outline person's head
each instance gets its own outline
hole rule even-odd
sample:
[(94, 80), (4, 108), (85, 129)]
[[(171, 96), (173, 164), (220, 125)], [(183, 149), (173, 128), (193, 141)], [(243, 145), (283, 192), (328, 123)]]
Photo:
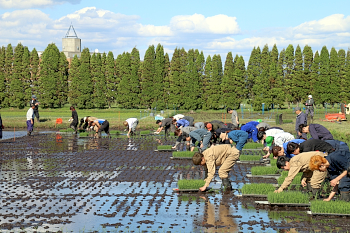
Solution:
[(267, 138), (266, 136), (265, 143), (266, 141), (266, 146), (270, 147), (270, 145), (271, 147), (274, 141), (274, 137), (270, 136), (268, 136)]
[(206, 126), (206, 127), (208, 131), (212, 131), (213, 130), (212, 126), (213, 127), (211, 123), (207, 123)]
[(35, 100), (36, 98), (36, 96), (34, 95), (32, 95), (32, 99)]
[(197, 152), (193, 155), (192, 160), (194, 165), (203, 165), (201, 166), (205, 165), (205, 161), (204, 156), (202, 153)]
[(73, 111), (76, 109), (72, 106), (70, 106), (70, 110)]
[(161, 120), (157, 120), (156, 123), (157, 124), (160, 126), (162, 123), (162, 121)]
[(125, 127), (128, 127), (128, 122), (126, 121), (124, 121), (123, 124)]
[(275, 157), (284, 156), (284, 151), (283, 147), (276, 146), (275, 145), (272, 149), (273, 156)]
[(322, 172), (325, 172), (329, 166), (329, 164), (327, 160), (323, 157), (319, 155), (315, 155), (311, 157), (309, 164), (309, 169), (312, 171), (318, 170)]
[(228, 107), (227, 109), (227, 113), (232, 113), (234, 111), (232, 109)]
[(172, 124), (176, 125), (177, 122), (176, 119), (173, 119), (172, 122)]
[(181, 130), (180, 129), (176, 129), (174, 133), (174, 136), (180, 136), (181, 134)]
[(257, 135), (258, 140), (265, 140), (266, 139), (266, 135), (265, 131), (260, 131), (260, 128)]
[(302, 133), (309, 133), (309, 126), (305, 124), (300, 124), (299, 127), (299, 132)]
[(299, 144), (293, 142), (289, 142), (287, 145), (287, 153), (297, 155), (300, 153), (300, 149)]
[(88, 116), (83, 118), (84, 120), (84, 122), (88, 123), (89, 121), (89, 117), (91, 116)]
[(300, 107), (296, 107), (294, 110), (297, 115), (299, 115), (301, 112), (301, 108)]
[(312, 95), (309, 95), (308, 98), (311, 99), (312, 97)]
[(285, 156), (279, 156), (277, 160), (276, 164), (279, 169), (284, 169), (285, 171), (289, 171), (290, 167), (290, 158), (289, 158)]
[(95, 122), (94, 121), (90, 121), (89, 124), (89, 128), (91, 126), (95, 126)]

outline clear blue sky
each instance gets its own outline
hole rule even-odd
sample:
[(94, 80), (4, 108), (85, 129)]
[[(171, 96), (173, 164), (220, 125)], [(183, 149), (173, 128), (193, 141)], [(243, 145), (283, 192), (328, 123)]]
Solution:
[(91, 50), (98, 49), (102, 51), (113, 51), (115, 56), (125, 51), (129, 51), (136, 46), (140, 51), (142, 59), (148, 45), (161, 43), (169, 54), (177, 47), (188, 49), (193, 48), (201, 50), (207, 55), (219, 54), (224, 58), (229, 50), (235, 54), (243, 55), (247, 60), (253, 47), (267, 44), (271, 48), (276, 43), (279, 49), (285, 48), (290, 44), (303, 46), (307, 44), (311, 46), (314, 51), (319, 50), (325, 45), (329, 48), (334, 47), (338, 49), (342, 48), (346, 50), (350, 47), (350, 0), (324, 1), (302, 0), (288, 1), (246, 1), (224, 0), (219, 1), (195, 0), (160, 1), (156, 0), (143, 1), (137, 0), (122, 1), (62, 0), (0, 0), (0, 45), (15, 44), (21, 42), (31, 48), (42, 50), (50, 43), (54, 42), (61, 50), (61, 39), (65, 34), (72, 21), (78, 35), (82, 40), (82, 47), (87, 47)]

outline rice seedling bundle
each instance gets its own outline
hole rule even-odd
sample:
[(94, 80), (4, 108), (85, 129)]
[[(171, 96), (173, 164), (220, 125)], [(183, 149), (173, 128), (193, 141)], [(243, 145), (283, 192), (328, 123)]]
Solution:
[(259, 143), (246, 143), (243, 148), (244, 149), (252, 149), (263, 148), (263, 145)]
[[(85, 133), (79, 133), (79, 136), (82, 137), (86, 137), (90, 136), (90, 134), (87, 132), (83, 132)], [(92, 136), (92, 133), (91, 135)]]
[(199, 188), (204, 186), (205, 182), (204, 180), (195, 179), (189, 180), (182, 179), (184, 180), (179, 180), (178, 183), (178, 188), (181, 189), (199, 189)]
[(60, 132), (76, 132), (71, 128), (67, 128), (69, 129), (61, 129)]
[(190, 157), (192, 158), (195, 152), (187, 151), (181, 151), (179, 152), (173, 152), (172, 155), (174, 157), (180, 158), (185, 157), (185, 158)]
[[(291, 184), (296, 184), (300, 185), (301, 183), (301, 178), (303, 173), (301, 172), (297, 174), (293, 180)], [(278, 184), (282, 184), (287, 176), (288, 176), (288, 171), (284, 171), (280, 174), (282, 175), (278, 178)]]
[(275, 188), (272, 184), (261, 183), (257, 184), (258, 183), (254, 183), (250, 184), (244, 184), (242, 188), (242, 194), (251, 194), (266, 195), (270, 192), (272, 192), (276, 189)]
[(156, 148), (159, 150), (171, 150), (172, 148), (172, 146), (170, 145), (160, 145)]
[(241, 160), (239, 161), (260, 161), (261, 157), (260, 155), (240, 155), (239, 159)]
[(313, 213), (320, 213), (339, 214), (350, 214), (350, 204), (349, 202), (341, 201), (340, 200), (327, 202), (320, 200), (313, 200), (315, 201), (311, 201), (311, 206), (310, 208)]
[(309, 195), (301, 192), (291, 191), (286, 192), (276, 193), (272, 192), (268, 193), (268, 198), (267, 198), (270, 203), (287, 203), (300, 204), (304, 204), (309, 203)]
[(251, 168), (251, 174), (254, 175), (273, 175), (277, 173), (278, 169), (277, 167), (271, 167), (273, 166), (269, 167), (261, 166), (256, 166)]

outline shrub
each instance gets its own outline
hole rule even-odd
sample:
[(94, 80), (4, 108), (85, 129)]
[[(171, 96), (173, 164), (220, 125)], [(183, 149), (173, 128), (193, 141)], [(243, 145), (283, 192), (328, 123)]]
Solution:
[(317, 213), (321, 213), (340, 214), (349, 214), (350, 204), (349, 202), (341, 201), (332, 201), (328, 202), (316, 200), (312, 201), (311, 202), (311, 206), (310, 208), (312, 212)]
[(254, 175), (272, 175), (277, 173), (278, 169), (277, 167), (272, 167), (256, 166), (257, 167), (252, 167), (251, 170), (251, 174)]
[(259, 143), (246, 143), (243, 148), (244, 149), (252, 149), (263, 148), (263, 145)]
[(159, 150), (168, 150), (172, 149), (172, 146), (170, 145), (160, 145), (156, 148)]
[(239, 159), (241, 160), (239, 161), (260, 161), (261, 157), (262, 156), (256, 155), (240, 155)]
[(276, 189), (275, 188), (272, 184), (260, 183), (258, 184), (254, 183), (252, 184), (244, 184), (242, 188), (242, 194), (253, 194), (266, 195), (270, 192), (272, 192)]
[(178, 183), (178, 188), (181, 189), (199, 189), (199, 188), (204, 186), (205, 182), (204, 180), (200, 180), (196, 179), (188, 180), (182, 179), (184, 180), (179, 180)]
[[(300, 186), (301, 182), (301, 178), (303, 173), (301, 172), (297, 174), (293, 180), (291, 184), (299, 184)], [(287, 176), (288, 176), (288, 171), (284, 171), (280, 174), (282, 175), (278, 178), (278, 184), (282, 184)]]
[(174, 157), (186, 158), (188, 157), (192, 158), (195, 152), (187, 151), (180, 151), (178, 152), (173, 152), (172, 155)]
[(309, 203), (309, 195), (301, 192), (291, 191), (287, 192), (276, 193), (272, 192), (268, 193), (268, 197), (267, 198), (270, 203), (291, 203), (298, 204)]

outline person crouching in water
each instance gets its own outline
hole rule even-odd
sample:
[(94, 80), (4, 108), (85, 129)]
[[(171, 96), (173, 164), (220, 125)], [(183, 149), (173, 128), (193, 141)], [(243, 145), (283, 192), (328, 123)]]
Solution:
[(231, 170), (235, 163), (239, 158), (239, 150), (237, 150), (235, 146), (232, 146), (228, 144), (213, 146), (201, 153), (197, 152), (194, 154), (192, 160), (194, 165), (200, 165), (205, 167), (207, 171), (207, 176), (205, 180), (205, 185), (198, 190), (205, 191), (214, 177), (216, 169), (216, 166), (221, 166), (218, 171), (219, 176), (222, 180), (222, 183), (224, 187), (225, 191), (231, 191), (232, 187), (228, 177), (229, 171)]
[(77, 135), (77, 127), (79, 122), (78, 119), (78, 115), (74, 107), (72, 105), (70, 108), (71, 112), (72, 110), (72, 115), (70, 119), (68, 120), (71, 121), (72, 121), (70, 125), (70, 129), (71, 127), (75, 132)]
[(98, 119), (94, 121), (90, 121), (89, 124), (90, 127), (93, 126), (96, 128), (96, 132), (94, 136), (97, 138), (101, 136), (98, 135), (101, 134), (102, 131), (106, 131), (105, 132), (110, 138), (109, 127), (109, 122), (106, 120), (102, 119)]

